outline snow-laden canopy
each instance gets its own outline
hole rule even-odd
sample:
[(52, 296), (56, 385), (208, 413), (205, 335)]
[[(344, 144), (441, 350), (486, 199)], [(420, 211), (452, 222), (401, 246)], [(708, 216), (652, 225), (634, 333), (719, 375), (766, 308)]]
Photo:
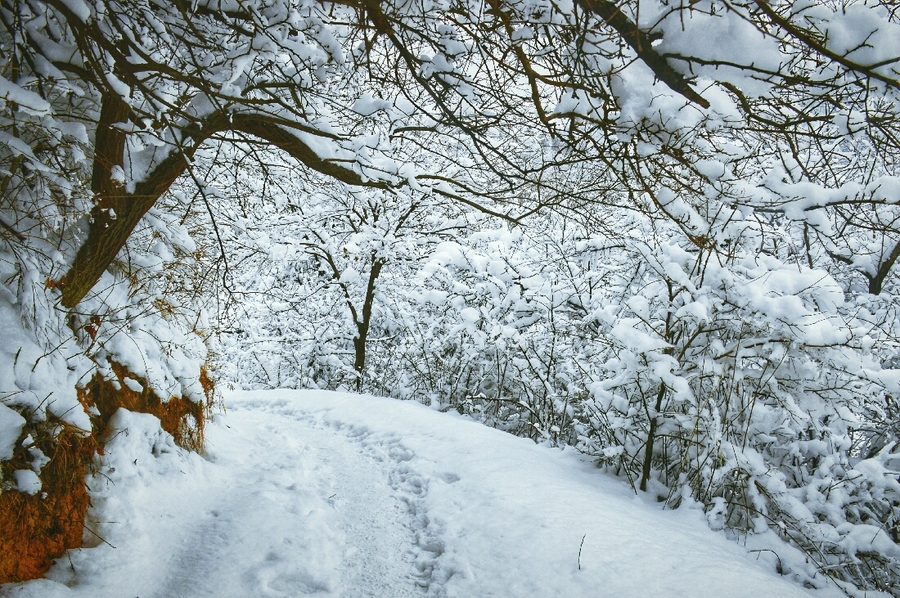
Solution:
[(785, 542), (806, 551), (819, 571), (864, 589), (896, 590), (900, 560), (886, 544), (860, 549), (859, 536), (879, 527), (895, 541), (900, 537), (896, 474), (898, 357), (896, 261), (900, 258), (900, 14), (894, 1), (709, 0), (439, 1), (155, 0), (0, 0), (0, 323), (0, 450), (3, 490), (38, 493), (46, 452), (60, 429), (89, 430), (98, 415), (78, 397), (94, 379), (166, 400), (205, 401), (200, 372), (216, 364), (223, 379), (249, 386), (351, 387), (426, 402), (544, 442), (578, 446), (611, 471), (673, 506), (702, 502), (711, 525), (743, 534), (777, 530)]

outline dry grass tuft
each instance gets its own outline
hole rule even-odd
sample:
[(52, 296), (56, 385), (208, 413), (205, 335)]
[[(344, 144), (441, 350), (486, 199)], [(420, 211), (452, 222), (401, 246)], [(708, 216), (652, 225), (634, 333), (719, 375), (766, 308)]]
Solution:
[[(63, 424), (55, 424), (53, 433), (30, 430), (35, 446), (51, 458), (41, 471), (42, 490), (34, 495), (11, 491), (0, 493), (0, 583), (28, 580), (41, 576), (65, 550), (81, 546), (86, 512), (89, 500), (85, 485), (85, 475), (94, 455), (100, 448), (93, 436), (84, 436), (83, 432)], [(15, 459), (4, 464), (4, 471), (15, 466)]]
[[(31, 436), (34, 444), (18, 447), (12, 460), (0, 463), (0, 479), (8, 489), (14, 470), (31, 468), (30, 448), (40, 449), (50, 459), (41, 471), (42, 490), (33, 496), (12, 490), (0, 493), (0, 583), (23, 581), (40, 577), (67, 549), (81, 547), (83, 540), (85, 515), (90, 502), (84, 478), (95, 454), (104, 450), (95, 438), (101, 437), (113, 413), (121, 407), (134, 411), (153, 414), (160, 419), (162, 428), (171, 434), (180, 446), (193, 451), (202, 451), (205, 417), (214, 400), (215, 385), (206, 368), (201, 369), (200, 382), (206, 396), (206, 404), (200, 404), (175, 396), (164, 402), (150, 389), (145, 379), (134, 375), (121, 365), (113, 362), (113, 370), (117, 380), (104, 379), (100, 374), (95, 375), (87, 386), (78, 391), (79, 399), (90, 413), (95, 406), (99, 415), (92, 416), (94, 433), (88, 436), (63, 422), (51, 421), (30, 425), (22, 434)], [(126, 377), (136, 380), (144, 389), (138, 393), (123, 383)]]

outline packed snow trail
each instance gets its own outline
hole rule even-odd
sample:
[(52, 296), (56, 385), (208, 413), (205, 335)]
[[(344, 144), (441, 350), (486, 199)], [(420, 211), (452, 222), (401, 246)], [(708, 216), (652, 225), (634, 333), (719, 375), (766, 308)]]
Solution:
[(209, 426), (207, 460), (179, 450), (151, 416), (120, 411), (112, 422), (120, 432), (108, 445), (103, 467), (91, 480), (96, 547), (73, 551), (58, 562), (46, 580), (2, 586), (0, 596), (24, 598), (82, 597), (87, 598), (301, 597), (394, 598), (433, 596), (453, 598), (524, 597), (798, 597), (811, 595), (748, 557), (741, 548), (707, 529), (697, 512), (660, 512), (620, 483), (598, 472), (572, 451), (556, 451), (414, 403), (322, 392), (275, 391), (232, 394), (227, 401), (228, 411)]

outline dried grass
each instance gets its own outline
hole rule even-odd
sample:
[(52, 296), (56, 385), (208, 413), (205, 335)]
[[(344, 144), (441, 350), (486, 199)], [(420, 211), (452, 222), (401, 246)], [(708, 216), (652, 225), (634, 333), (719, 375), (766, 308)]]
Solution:
[[(149, 413), (160, 419), (162, 428), (172, 435), (178, 445), (188, 450), (199, 452), (203, 449), (203, 435), (206, 413), (214, 395), (214, 384), (205, 367), (200, 370), (200, 382), (206, 395), (207, 403), (201, 404), (178, 397), (171, 397), (165, 402), (152, 390), (145, 379), (130, 372), (120, 364), (112, 361), (112, 368), (117, 380), (108, 380), (98, 373), (79, 393), (79, 398), (86, 408), (95, 407), (99, 413), (94, 424), (96, 430), (103, 432), (112, 416), (119, 407), (136, 412)], [(144, 389), (139, 392), (131, 389), (124, 382), (126, 377), (137, 381)]]
[[(160, 419), (162, 428), (171, 434), (180, 446), (193, 451), (202, 451), (205, 417), (214, 400), (215, 389), (213, 381), (205, 367), (200, 371), (200, 382), (206, 397), (206, 403), (200, 404), (175, 396), (164, 402), (150, 389), (145, 379), (132, 374), (123, 365), (112, 363), (116, 380), (109, 380), (97, 373), (87, 386), (78, 391), (79, 399), (86, 408), (95, 407), (99, 414), (92, 418), (94, 433), (87, 436), (81, 431), (58, 421), (30, 425), (23, 434), (31, 434), (34, 445), (51, 458), (41, 471), (42, 489), (36, 496), (10, 491), (0, 493), (0, 583), (23, 581), (40, 577), (68, 549), (82, 546), (86, 511), (89, 505), (85, 476), (95, 454), (104, 450), (95, 438), (101, 437), (113, 413), (121, 407), (134, 411), (153, 414)], [(2, 479), (10, 480), (14, 470), (30, 467), (30, 458), (25, 447), (19, 446), (12, 460), (0, 463)], [(124, 385), (125, 376), (137, 380), (144, 388), (140, 393)]]
[(86, 471), (99, 447), (93, 436), (85, 437), (81, 431), (59, 424), (53, 436), (32, 431), (36, 446), (49, 456), (50, 460), (41, 471), (42, 489), (38, 494), (32, 495), (11, 491), (0, 494), (0, 583), (28, 580), (41, 576), (65, 550), (81, 546), (86, 512), (89, 500), (85, 485)]

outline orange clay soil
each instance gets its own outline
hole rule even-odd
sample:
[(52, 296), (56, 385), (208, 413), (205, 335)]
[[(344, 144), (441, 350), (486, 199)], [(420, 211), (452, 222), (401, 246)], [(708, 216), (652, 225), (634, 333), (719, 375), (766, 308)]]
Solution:
[[(179, 445), (188, 450), (202, 451), (203, 439), (204, 413), (207, 406), (174, 396), (163, 402), (147, 383), (146, 379), (133, 374), (120, 364), (112, 361), (112, 368), (117, 380), (113, 381), (104, 379), (98, 372), (84, 388), (79, 390), (79, 399), (88, 410), (93, 406), (100, 412), (93, 425), (102, 435), (109, 420), (119, 407), (132, 411), (152, 414), (160, 419), (162, 428), (171, 434)], [(200, 382), (204, 390), (208, 402), (212, 400), (213, 385), (205, 367), (201, 367)], [(126, 377), (136, 381), (144, 388), (141, 392), (134, 391), (123, 383)]]
[[(104, 438), (109, 419), (118, 408), (153, 414), (160, 419), (162, 428), (171, 434), (180, 446), (197, 452), (202, 449), (205, 412), (213, 398), (214, 385), (205, 368), (201, 368), (200, 381), (207, 398), (206, 406), (174, 396), (164, 403), (149, 387), (146, 380), (132, 374), (122, 365), (113, 362), (112, 367), (117, 380), (107, 380), (97, 373), (84, 388), (78, 390), (79, 401), (92, 413), (94, 432), (88, 436), (63, 424), (48, 424), (43, 434), (38, 430), (30, 430), (36, 446), (52, 459), (41, 471), (42, 489), (35, 496), (13, 491), (0, 493), (0, 583), (22, 581), (39, 577), (68, 549), (82, 546), (85, 517), (89, 501), (85, 483), (85, 476), (95, 454), (102, 453), (102, 447), (95, 438)], [(4, 474), (11, 474), (13, 469), (28, 467), (23, 448), (20, 455), (4, 465)], [(140, 393), (123, 384), (125, 376), (134, 379), (144, 388)]]
[[(34, 495), (12, 491), (0, 493), (0, 582), (23, 581), (41, 576), (65, 550), (81, 546), (86, 512), (89, 500), (85, 485), (86, 469), (98, 447), (93, 436), (84, 437), (81, 432), (64, 427), (57, 437), (40, 447), (51, 459), (41, 472), (42, 490)], [(51, 442), (54, 447), (49, 450), (46, 444)]]

